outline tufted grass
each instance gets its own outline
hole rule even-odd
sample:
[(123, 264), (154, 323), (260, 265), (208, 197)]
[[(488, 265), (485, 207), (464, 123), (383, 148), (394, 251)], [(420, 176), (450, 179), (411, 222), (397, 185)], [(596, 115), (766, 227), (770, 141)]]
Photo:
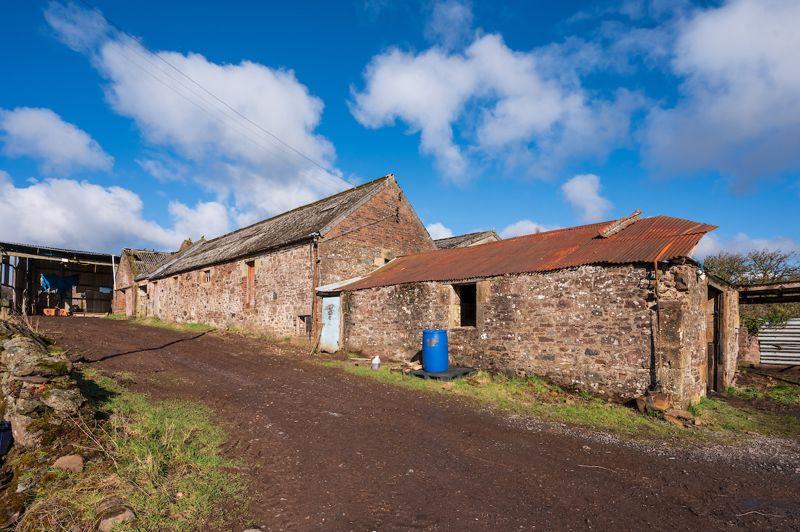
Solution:
[(726, 391), (728, 395), (748, 400), (760, 399), (774, 402), (778, 404), (787, 406), (800, 405), (800, 386), (792, 384), (778, 384), (773, 386), (761, 387), (754, 386), (736, 387), (729, 387)]
[(175, 322), (161, 319), (154, 317), (146, 317), (142, 318), (134, 317), (129, 317), (123, 314), (109, 314), (105, 319), (128, 321), (132, 323), (180, 332), (207, 332), (217, 329), (212, 325), (199, 322)]
[(733, 442), (754, 435), (761, 435), (794, 438), (800, 437), (800, 419), (790, 416), (737, 407), (719, 399), (704, 399), (692, 409), (702, 422), (701, 426), (685, 428), (666, 422), (659, 415), (638, 413), (635, 409), (586, 394), (573, 394), (538, 377), (508, 377), (480, 371), (467, 378), (444, 383), (439, 381), (425, 380), (383, 368), (377, 371), (345, 361), (323, 361), (324, 365), (340, 369), (349, 373), (420, 392), (461, 398), (508, 413), (524, 416), (531, 416), (542, 420), (607, 432), (631, 439), (661, 440), (665, 439), (706, 440), (721, 443)]
[(34, 500), (16, 530), (92, 530), (97, 525), (99, 504), (109, 497), (119, 498), (135, 512), (137, 518), (133, 530), (197, 530), (222, 526), (226, 513), (234, 519), (244, 507), (244, 482), (233, 470), (233, 464), (221, 456), (221, 447), (226, 438), (223, 430), (211, 421), (211, 413), (204, 406), (184, 401), (154, 401), (143, 395), (130, 392), (114, 380), (89, 369), (84, 369), (81, 385), (84, 393), (97, 409), (102, 421), (93, 426), (85, 422), (81, 428), (87, 432), (88, 445), (77, 451), (89, 458), (82, 473), (74, 474), (51, 470), (43, 476), (37, 488)]

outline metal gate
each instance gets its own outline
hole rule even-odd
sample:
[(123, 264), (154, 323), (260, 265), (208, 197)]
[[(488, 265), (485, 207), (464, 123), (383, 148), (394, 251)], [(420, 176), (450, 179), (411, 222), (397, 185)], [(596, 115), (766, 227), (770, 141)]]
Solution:
[(779, 326), (766, 326), (761, 328), (758, 335), (761, 355), (760, 360), (761, 364), (786, 365), (800, 365), (800, 318), (795, 318), (788, 321), (785, 325)]

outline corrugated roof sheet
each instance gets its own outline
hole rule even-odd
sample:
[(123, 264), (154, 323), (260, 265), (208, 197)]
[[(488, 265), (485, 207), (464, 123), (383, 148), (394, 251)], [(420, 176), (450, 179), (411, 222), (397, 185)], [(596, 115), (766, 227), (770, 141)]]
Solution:
[(275, 249), (311, 238), (313, 234), (323, 231), (326, 227), (352, 211), (375, 194), (392, 175), (388, 175), (310, 204), (295, 209), (211, 240), (206, 241), (200, 246), (193, 247), (190, 253), (184, 253), (165, 268), (161, 268), (150, 276), (154, 279), (166, 277), (210, 265), (238, 259), (271, 249)]
[(10, 254), (15, 252), (36, 255), (40, 255), (49, 257), (66, 258), (77, 260), (83, 258), (95, 261), (107, 259), (110, 266), (112, 255), (116, 261), (120, 258), (115, 255), (99, 252), (80, 250), (76, 250), (33, 244), (29, 244), (9, 242), (0, 242), (0, 251)]
[(498, 236), (494, 230), (484, 231), (476, 232), (440, 239), (434, 241), (435, 245), (440, 249), (446, 249), (469, 246), (470, 245), (485, 238), (494, 237), (499, 240)]
[(702, 237), (717, 226), (664, 216), (641, 219), (607, 238), (599, 237), (599, 232), (613, 222), (606, 222), (533, 234), (470, 247), (437, 250), (398, 258), (358, 281), (347, 286), (346, 290), (353, 290), (426, 281), (452, 281), (510, 274), (548, 271), (593, 264), (651, 263), (655, 260), (666, 260), (688, 256)]

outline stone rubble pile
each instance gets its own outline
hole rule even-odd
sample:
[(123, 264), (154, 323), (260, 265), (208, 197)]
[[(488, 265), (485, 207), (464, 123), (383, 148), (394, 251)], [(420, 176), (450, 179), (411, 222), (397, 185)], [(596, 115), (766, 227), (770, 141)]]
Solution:
[(45, 341), (22, 325), (0, 319), (0, 399), (4, 407), (2, 417), (10, 422), (15, 444), (25, 447), (40, 445), (49, 428), (59, 426), (67, 418), (77, 414), (86, 401), (69, 374), (73, 367), (64, 353), (50, 349)]

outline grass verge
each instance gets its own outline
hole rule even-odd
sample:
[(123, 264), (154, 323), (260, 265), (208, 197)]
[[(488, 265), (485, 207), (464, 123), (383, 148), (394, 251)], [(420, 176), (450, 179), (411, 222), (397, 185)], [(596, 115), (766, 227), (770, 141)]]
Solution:
[[(81, 380), (82, 391), (97, 409), (101, 420), (93, 426), (81, 421), (87, 445), (75, 450), (89, 459), (82, 473), (73, 474), (51, 469), (43, 474), (35, 490), (34, 498), (16, 530), (92, 530), (97, 524), (99, 507), (110, 498), (118, 498), (134, 511), (137, 517), (133, 530), (196, 530), (221, 525), (222, 509), (236, 514), (243, 506), (244, 481), (232, 470), (233, 465), (222, 457), (220, 449), (225, 437), (223, 431), (210, 420), (210, 412), (200, 405), (182, 401), (155, 402), (145, 396), (131, 392), (113, 380), (87, 368)], [(31, 461), (33, 457), (21, 455), (14, 459)]]
[(729, 395), (747, 400), (754, 400), (758, 399), (771, 401), (778, 404), (787, 406), (800, 405), (800, 386), (791, 384), (779, 384), (765, 387), (750, 386), (738, 387), (730, 387), (726, 390)]
[(105, 319), (120, 320), (126, 320), (137, 324), (182, 332), (207, 332), (217, 329), (209, 324), (197, 322), (175, 322), (163, 320), (154, 317), (136, 318), (127, 316), (123, 314), (109, 314)]
[(652, 439), (678, 438), (725, 441), (754, 434), (797, 438), (800, 434), (800, 421), (795, 417), (735, 407), (719, 399), (705, 399), (693, 409), (703, 424), (687, 430), (666, 422), (654, 415), (643, 415), (633, 409), (584, 394), (572, 394), (538, 377), (510, 377), (479, 372), (470, 377), (445, 383), (421, 379), (385, 369), (376, 371), (344, 361), (323, 361), (323, 365), (339, 368), (350, 373), (420, 392), (457, 396), (510, 413), (533, 416), (548, 421), (600, 430), (631, 438)]

